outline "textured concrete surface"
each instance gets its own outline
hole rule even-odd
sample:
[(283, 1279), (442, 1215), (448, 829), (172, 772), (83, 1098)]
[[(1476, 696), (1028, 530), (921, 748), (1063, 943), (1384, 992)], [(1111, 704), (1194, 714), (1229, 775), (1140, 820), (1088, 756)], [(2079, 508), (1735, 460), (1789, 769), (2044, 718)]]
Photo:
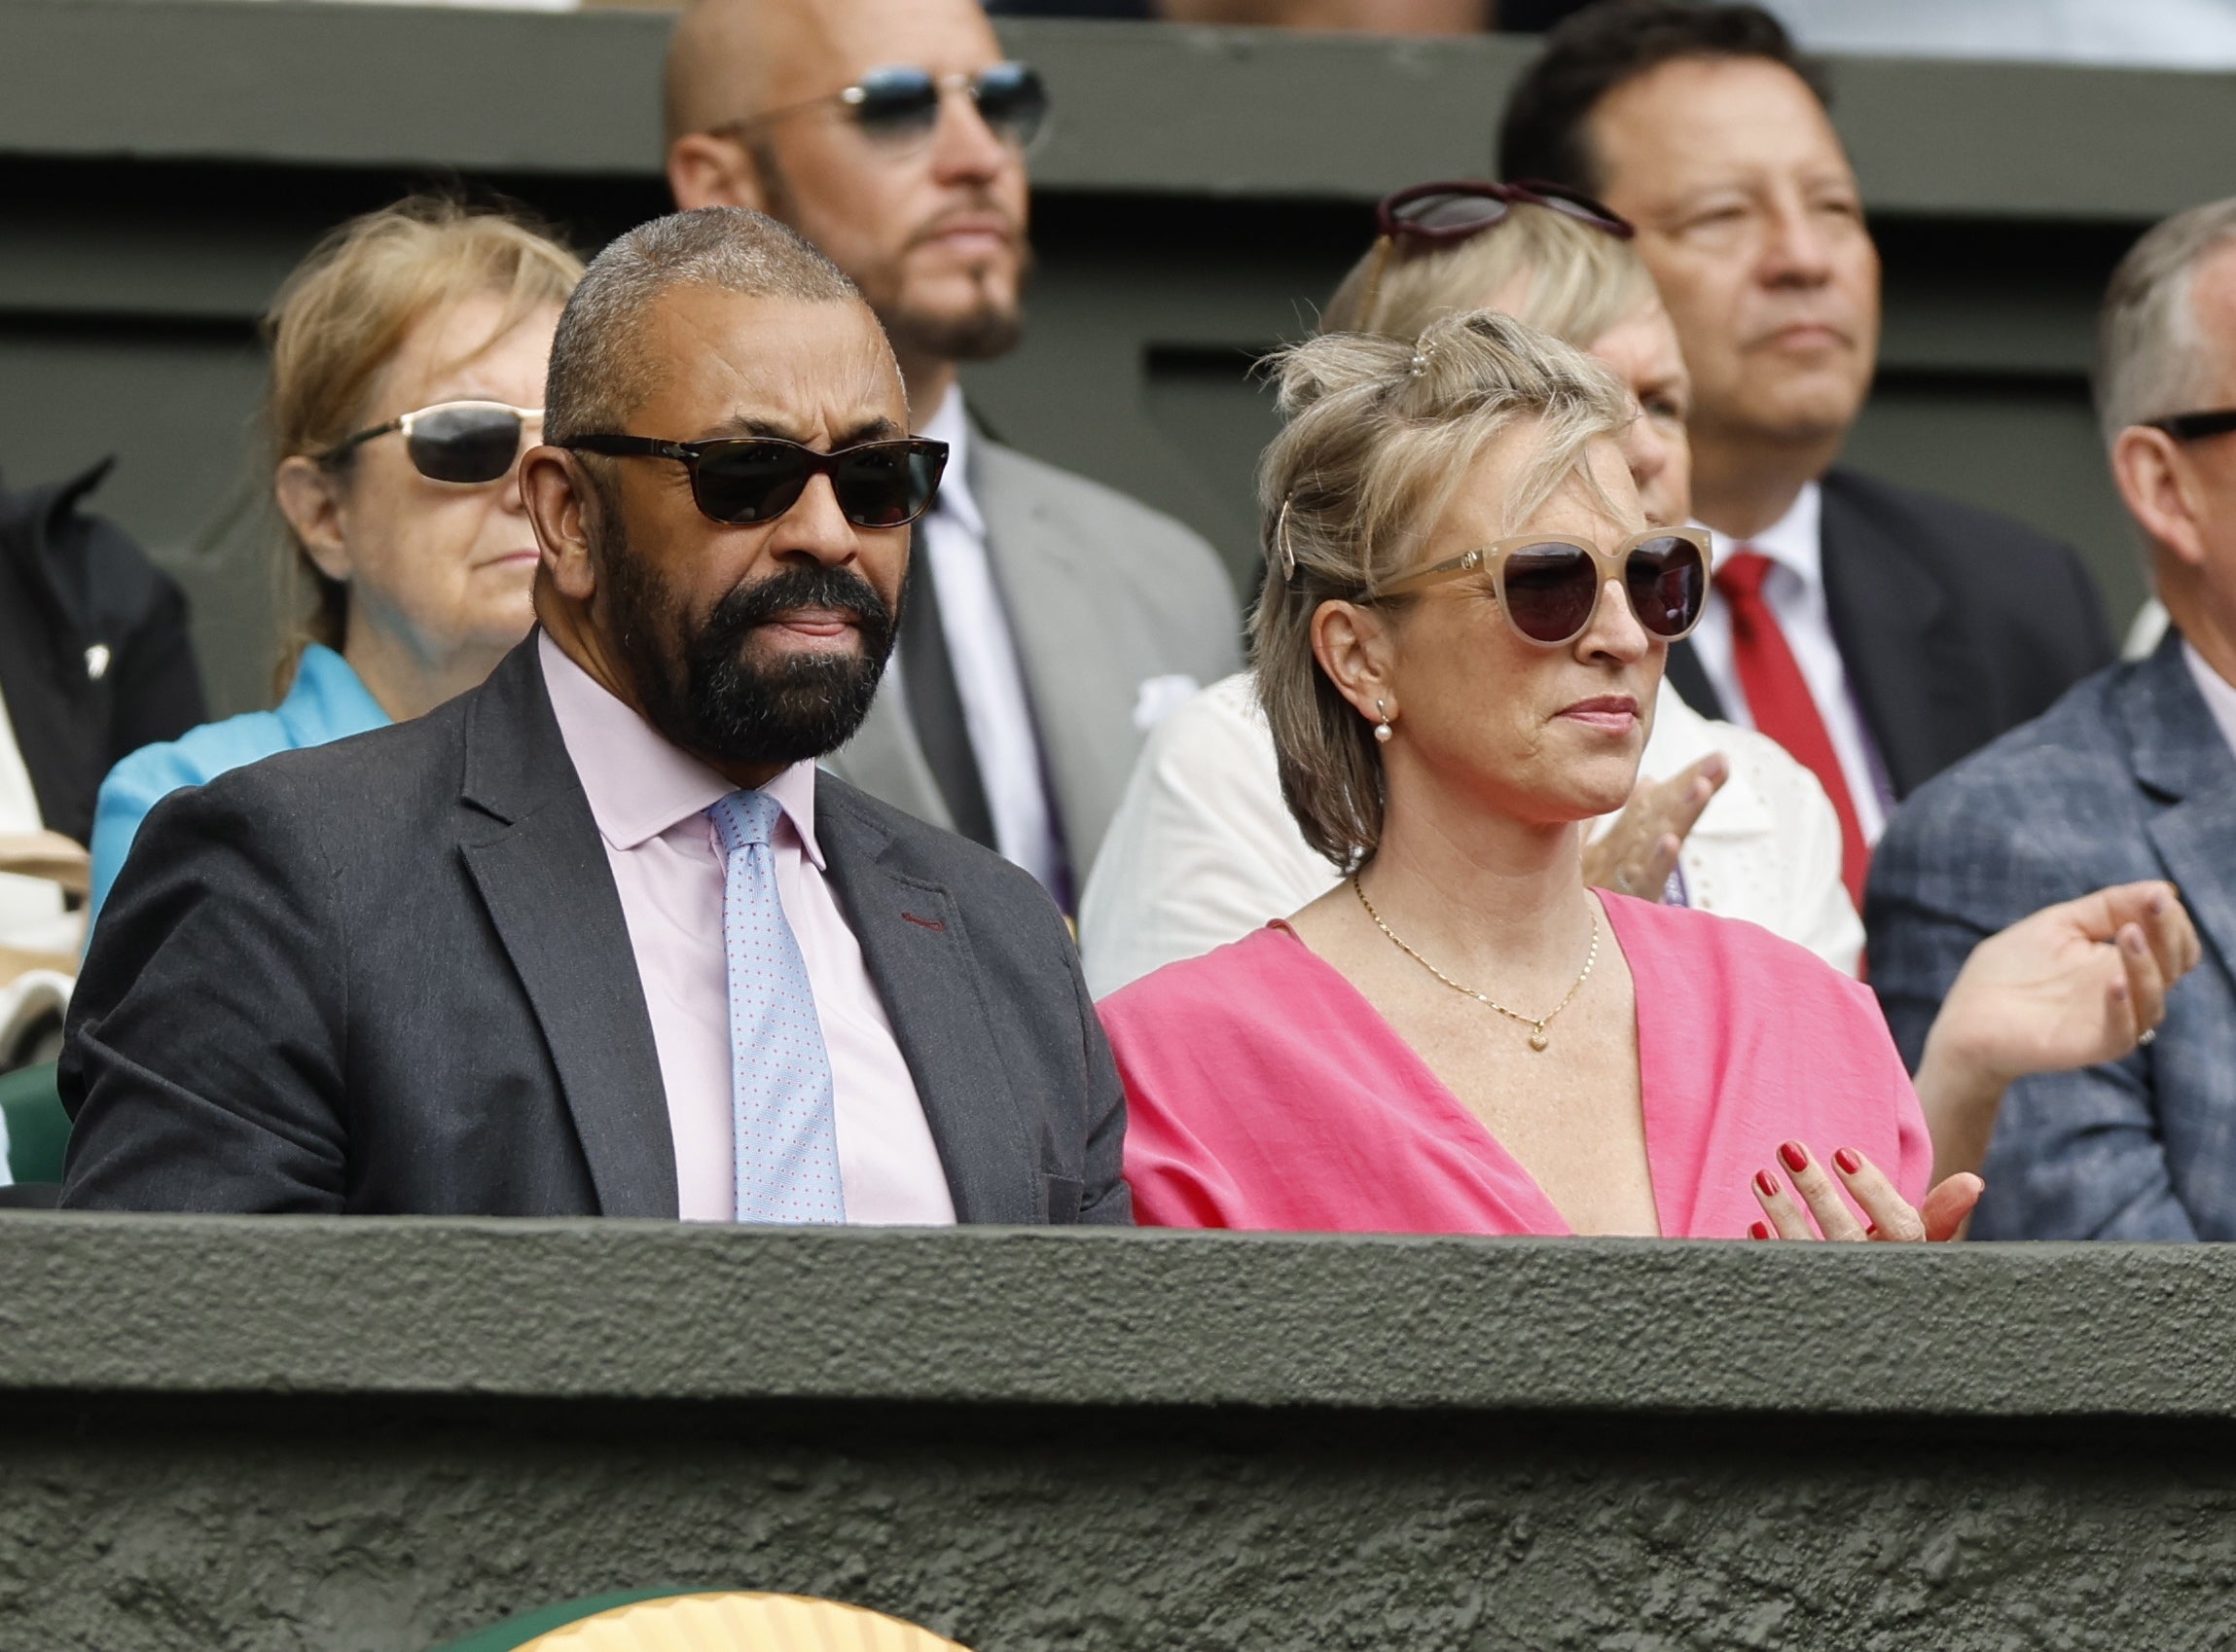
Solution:
[(13, 1217), (0, 1220), (0, 1649), (416, 1652), (542, 1601), (629, 1587), (716, 1585), (825, 1594), (898, 1613), (987, 1652), (1236, 1649), (2125, 1648), (2224, 1646), (2236, 1568), (2236, 1252), (2210, 1247), (1883, 1249), (1014, 1233), (756, 1235), (653, 1226)]
[(2236, 1419), (2236, 1248), (2153, 1246), (1843, 1247), (974, 1230), (901, 1235), (862, 1229), (773, 1234), (659, 1224), (109, 1217), (45, 1214), (0, 1215), (0, 1389), (388, 1395), (477, 1393), (551, 1399), (816, 1400), (1057, 1405), (1920, 1415), (1977, 1418), (2108, 1415)]

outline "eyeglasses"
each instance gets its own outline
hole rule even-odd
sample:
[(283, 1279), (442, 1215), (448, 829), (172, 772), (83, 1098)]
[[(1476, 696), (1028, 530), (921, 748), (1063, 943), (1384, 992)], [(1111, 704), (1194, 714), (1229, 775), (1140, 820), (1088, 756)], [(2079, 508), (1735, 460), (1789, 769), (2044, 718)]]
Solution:
[(2192, 441), (2236, 431), (2236, 409), (2222, 409), (2182, 413), (2143, 421), (2146, 427), (2159, 430), (2180, 441)]
[(937, 126), (943, 95), (950, 90), (967, 94), (993, 134), (1022, 151), (1029, 150), (1043, 131), (1050, 102), (1039, 71), (1021, 61), (1003, 61), (975, 74), (937, 75), (921, 66), (892, 65), (871, 69), (857, 83), (839, 91), (709, 128), (711, 133), (746, 135), (769, 125), (814, 108), (835, 104), (844, 107), (868, 138), (890, 153), (906, 152), (928, 142)]
[(461, 401), (432, 405), (355, 434), (314, 457), (321, 466), (334, 466), (362, 444), (390, 433), (402, 433), (410, 460), (420, 475), (434, 481), (462, 485), (483, 485), (504, 478), (521, 451), (525, 426), (541, 422), (544, 412), (490, 402)]
[(697, 509), (712, 521), (729, 525), (745, 525), (773, 520), (790, 510), (815, 476), (828, 476), (841, 512), (849, 522), (865, 528), (896, 528), (917, 521), (934, 502), (950, 450), (945, 443), (922, 439), (880, 440), (824, 451), (775, 438), (721, 439), (683, 443), (613, 434), (591, 434), (558, 444), (566, 449), (614, 456), (645, 456), (673, 460), (686, 466)]
[(1583, 634), (1593, 620), (1605, 582), (1619, 579), (1641, 628), (1659, 640), (1675, 641), (1688, 634), (1700, 621), (1710, 586), (1711, 547), (1706, 531), (1694, 528), (1651, 528), (1627, 538), (1612, 552), (1558, 538), (1531, 535), (1507, 538), (1426, 567), (1369, 593), (1369, 602), (1410, 593), (1431, 585), (1489, 570), (1499, 605), (1516, 630), (1533, 643), (1559, 647)]
[(1386, 197), (1375, 208), (1380, 235), (1442, 246), (1460, 243), (1503, 222), (1517, 204), (1544, 207), (1625, 240), (1635, 237), (1634, 226), (1593, 198), (1560, 186), (1533, 180), (1510, 184), (1486, 181), (1436, 182), (1408, 187)]

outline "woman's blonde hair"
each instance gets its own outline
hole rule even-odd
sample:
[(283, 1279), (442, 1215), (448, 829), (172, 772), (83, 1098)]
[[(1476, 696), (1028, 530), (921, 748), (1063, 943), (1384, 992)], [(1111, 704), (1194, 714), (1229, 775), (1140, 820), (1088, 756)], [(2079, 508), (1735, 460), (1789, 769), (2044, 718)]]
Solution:
[(1349, 271), (1321, 314), (1321, 331), (1377, 333), (1410, 339), (1442, 317), (1483, 307), (1496, 295), (1520, 294), (1501, 307), (1541, 331), (1584, 348), (1659, 299), (1652, 277), (1630, 241), (1563, 213), (1526, 202), (1513, 205), (1500, 222), (1460, 243), (1413, 250), (1384, 237)]
[[(414, 326), (442, 304), (490, 293), (505, 301), (498, 338), (539, 307), (563, 304), (582, 274), (582, 261), (539, 228), (513, 211), (475, 207), (449, 198), (421, 195), (351, 220), (328, 234), (287, 278), (263, 320), (270, 357), (264, 419), (271, 472), (288, 457), (321, 455), (365, 426), (374, 382)], [(347, 585), (326, 577), (283, 520), (276, 564), (281, 644), (276, 682), (283, 693), (307, 643), (342, 647), (347, 620)]]
[(1632, 415), (1627, 392), (1607, 369), (1581, 351), (1505, 314), (1481, 309), (1432, 322), (1415, 341), (1353, 333), (1323, 335), (1280, 352), (1272, 362), (1285, 427), (1267, 449), (1260, 466), (1261, 546), (1269, 571), (1251, 621), (1257, 692), (1271, 725), (1282, 793), (1307, 841), (1343, 871), (1371, 859), (1381, 840), (1385, 795), (1380, 756), (1370, 726), (1320, 669), (1312, 646), (1313, 616), (1329, 599), (1358, 601), (1417, 561), (1425, 539), (1487, 447), (1525, 420), (1536, 422), (1535, 442), (1500, 507), (1508, 526), (1522, 522), (1585, 464), (1589, 444), (1618, 436)]

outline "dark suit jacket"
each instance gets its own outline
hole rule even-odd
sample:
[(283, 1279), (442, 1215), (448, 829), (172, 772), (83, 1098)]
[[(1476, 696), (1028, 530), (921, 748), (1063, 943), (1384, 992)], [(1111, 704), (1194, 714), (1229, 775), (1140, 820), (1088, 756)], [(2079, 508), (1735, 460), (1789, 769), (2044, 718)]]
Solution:
[(178, 586), (115, 525), (79, 508), (110, 469), (106, 461), (72, 481), (15, 495), (0, 487), (0, 691), (46, 826), (83, 843), (90, 842), (97, 788), (115, 763), (143, 745), (175, 738), (205, 719), (202, 689), (188, 632), (186, 601)]
[[(84, 1208), (675, 1217), (674, 1153), (652, 1029), (605, 852), (551, 708), (532, 636), (480, 688), (415, 721), (318, 748), (280, 755), (172, 795), (150, 812), (104, 911), (71, 1006), (60, 1084), (74, 1120), (63, 1203)], [(1131, 1199), (1120, 1173), (1123, 1094), (1063, 919), (1029, 876), (964, 840), (919, 823), (826, 775), (817, 780), (817, 831), (830, 874), (919, 1090), (961, 1221), (1020, 1224), (1130, 1221)]]
[[(1822, 479), (1821, 554), (1828, 611), (1848, 677), (1898, 798), (2009, 729), (2039, 715), (2075, 682), (2113, 662), (2114, 649), (2095, 584), (2071, 547), (1998, 514), (1837, 468)], [(1667, 672), (1682, 697), (1706, 717), (1720, 718), (1724, 710), (1690, 646), (1672, 648)]]
[(2162, 878), (2177, 883), (2205, 943), (2202, 963), (2169, 991), (2166, 1018), (2153, 1044), (2110, 1064), (2023, 1079), (2008, 1091), (1983, 1172), (1988, 1188), (1972, 1222), (1976, 1239), (2236, 1239), (2236, 760), (2190, 676), (2174, 633), (2149, 660), (2105, 671), (2073, 691), (2042, 718), (2010, 734), (1924, 788), (1896, 818), (1875, 853), (1866, 897), (1872, 982), (1904, 1055), (1914, 1066), (1941, 1002), (1976, 942), (2044, 906), (2120, 882)]

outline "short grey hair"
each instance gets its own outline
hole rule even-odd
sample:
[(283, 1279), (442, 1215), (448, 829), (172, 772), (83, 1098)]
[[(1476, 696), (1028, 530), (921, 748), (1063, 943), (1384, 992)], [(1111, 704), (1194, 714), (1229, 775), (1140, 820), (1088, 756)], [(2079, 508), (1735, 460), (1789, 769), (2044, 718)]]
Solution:
[(637, 341), (656, 300), (670, 287), (708, 287), (751, 297), (812, 303), (861, 303), (856, 287), (824, 254), (787, 226), (748, 208), (717, 206), (671, 214), (645, 223), (613, 241), (592, 261), (560, 315), (549, 363), (545, 400), (546, 440), (559, 444), (586, 434), (616, 431), (656, 387), (659, 365)]
[(2218, 366), (2198, 326), (2193, 303), (2194, 271), (2208, 255), (2236, 240), (2236, 197), (2200, 206), (2161, 222), (2142, 236), (2114, 270), (2101, 312), (2092, 382), (2101, 429), (2108, 448), (2130, 426), (2188, 410)]
[(1592, 443), (1619, 438), (1633, 416), (1627, 392), (1604, 363), (1508, 315), (1480, 309), (1434, 321), (1414, 341), (1368, 334), (1322, 334), (1270, 359), (1286, 425), (1263, 456), (1259, 474), (1261, 541), (1269, 571), (1251, 620), (1256, 690), (1272, 730), (1282, 795), (1308, 843), (1343, 872), (1357, 869), (1380, 847), (1385, 797), (1379, 748), (1366, 722), (1320, 669), (1311, 642), (1313, 616), (1329, 599), (1357, 601), (1409, 569), (1479, 455), (1511, 427), (1534, 423), (1533, 449), (1498, 506), (1510, 532), (1573, 476), (1584, 475)]

